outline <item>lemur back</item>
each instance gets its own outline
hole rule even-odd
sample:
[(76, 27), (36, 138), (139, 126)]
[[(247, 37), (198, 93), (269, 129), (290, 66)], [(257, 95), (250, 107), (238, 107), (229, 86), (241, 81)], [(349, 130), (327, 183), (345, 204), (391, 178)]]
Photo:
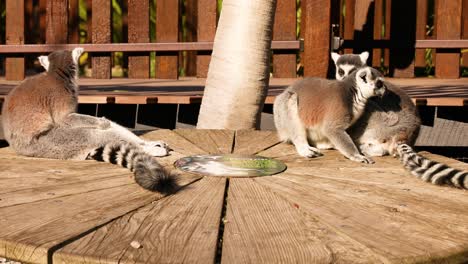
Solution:
[[(370, 99), (367, 104), (363, 114), (348, 131), (350, 135), (363, 153), (369, 156), (380, 156), (387, 155), (395, 150), (390, 148), (394, 146), (393, 142), (404, 142), (409, 144), (413, 144), (419, 132), (420, 125), (421, 121), (416, 107), (407, 94), (403, 90), (387, 81), (384, 81), (387, 91), (383, 97), (375, 97)], [(367, 51), (360, 54), (350, 54), (340, 55), (332, 52), (331, 56), (335, 63), (336, 73), (336, 78), (340, 80), (350, 74), (342, 69), (356, 70), (365, 66), (368, 55)]]
[(83, 160), (88, 158), (120, 165), (129, 169), (134, 172), (136, 182), (144, 188), (152, 191), (171, 192), (177, 188), (174, 176), (164, 169), (153, 157), (167, 154), (166, 145), (162, 142), (149, 142), (141, 139), (126, 129), (104, 118), (98, 118), (76, 113), (78, 88), (77, 81), (77, 62), (84, 49), (78, 48), (71, 51), (57, 51), (45, 56), (40, 56), (39, 61), (47, 72), (28, 78), (10, 92), (3, 105), (2, 115), (5, 138), (13, 149), (21, 155), (46, 158)]
[(306, 157), (313, 157), (321, 155), (318, 149), (336, 148), (345, 156), (351, 160), (369, 163), (374, 161), (360, 154), (358, 150), (345, 130), (349, 128), (362, 114), (368, 98), (383, 94), (385, 90), (382, 84), (382, 76), (377, 70), (367, 67), (354, 72), (342, 81), (336, 81), (317, 78), (305, 78), (294, 83), (276, 98), (273, 110), (275, 123), (280, 139), (284, 141), (289, 141), (294, 144), (299, 154)]

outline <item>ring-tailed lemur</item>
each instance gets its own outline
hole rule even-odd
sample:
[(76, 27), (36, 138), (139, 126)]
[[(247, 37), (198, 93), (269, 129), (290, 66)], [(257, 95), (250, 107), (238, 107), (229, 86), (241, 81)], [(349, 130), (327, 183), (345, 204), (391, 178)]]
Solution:
[[(306, 157), (314, 157), (320, 155), (319, 149), (336, 148), (346, 157), (354, 161), (369, 163), (373, 163), (372, 159), (361, 154), (346, 131), (361, 115), (368, 99), (374, 96), (382, 96), (385, 92), (381, 73), (370, 67), (364, 67), (354, 72), (342, 81), (329, 80), (318, 78), (305, 78), (294, 83), (282, 93), (276, 97), (273, 110), (275, 123), (280, 139), (284, 141), (292, 141), (300, 155)], [(315, 145), (310, 147), (309, 143)]]
[(408, 144), (401, 143), (397, 144), (396, 151), (403, 165), (414, 175), (427, 182), (438, 185), (448, 185), (464, 189), (468, 189), (468, 172), (463, 171), (452, 168), (444, 164), (430, 160), (416, 153)]
[(46, 56), (40, 56), (39, 60), (46, 72), (27, 78), (10, 92), (4, 103), (2, 113), (4, 133), (6, 139), (12, 148), (20, 155), (58, 159), (73, 159), (77, 160), (92, 159), (118, 164), (129, 169), (134, 172), (136, 182), (145, 189), (162, 192), (171, 192), (177, 188), (175, 177), (154, 160), (153, 156), (164, 156), (168, 154), (168, 149), (166, 143), (157, 141), (153, 142), (145, 141), (124, 128), (104, 118), (99, 118), (75, 113), (78, 102), (78, 87), (77, 82), (78, 60), (83, 51), (82, 47), (70, 51), (56, 51)]
[[(413, 144), (418, 134), (421, 123), (417, 109), (409, 96), (401, 89), (385, 80), (384, 84), (388, 90), (384, 96), (378, 98), (376, 97), (369, 100), (363, 114), (348, 131), (348, 132), (363, 154), (370, 156), (380, 156), (387, 155), (396, 150), (390, 148), (397, 142), (403, 142), (409, 144)], [(365, 66), (369, 54), (366, 52), (359, 54), (350, 54), (340, 55), (336, 53), (331, 53), (331, 57), (335, 63), (336, 69), (336, 79), (341, 80), (346, 77), (349, 73)]]

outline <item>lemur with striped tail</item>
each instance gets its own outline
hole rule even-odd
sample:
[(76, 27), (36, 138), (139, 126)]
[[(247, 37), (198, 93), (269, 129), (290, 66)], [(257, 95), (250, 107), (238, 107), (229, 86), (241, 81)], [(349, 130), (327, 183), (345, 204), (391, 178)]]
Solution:
[(383, 96), (385, 92), (382, 74), (378, 71), (370, 67), (364, 67), (352, 73), (342, 81), (329, 80), (318, 78), (305, 78), (294, 83), (282, 93), (276, 97), (273, 108), (275, 125), (281, 140), (293, 142), (298, 153), (302, 156), (311, 158), (321, 155), (319, 149), (336, 148), (346, 157), (354, 161), (368, 163), (373, 163), (372, 159), (361, 154), (349, 135), (346, 131), (362, 114), (369, 98), (376, 96)]
[[(384, 85), (387, 90), (384, 96), (371, 98), (367, 104), (363, 114), (348, 131), (353, 140), (364, 154), (370, 156), (380, 156), (387, 155), (396, 150), (390, 148), (395, 146), (394, 142), (403, 142), (412, 145), (415, 141), (419, 132), (421, 121), (418, 113), (417, 108), (405, 91), (385, 80)], [(364, 52), (360, 54), (350, 54), (340, 55), (336, 53), (331, 53), (331, 57), (335, 63), (336, 71), (336, 79), (341, 80), (347, 76), (352, 72), (366, 66), (366, 61), (368, 57), (368, 52)]]
[(83, 48), (77, 48), (72, 51), (56, 51), (46, 56), (40, 56), (39, 60), (46, 72), (27, 78), (9, 93), (3, 105), (2, 114), (4, 134), (7, 141), (18, 154), (27, 156), (58, 159), (76, 160), (93, 159), (118, 164), (129, 169), (134, 172), (135, 181), (144, 188), (153, 191), (172, 193), (177, 187), (175, 176), (166, 170), (152, 157), (168, 155), (168, 147), (164, 142), (156, 141), (144, 141), (126, 129), (106, 119), (76, 113), (78, 101), (78, 60), (83, 52)]

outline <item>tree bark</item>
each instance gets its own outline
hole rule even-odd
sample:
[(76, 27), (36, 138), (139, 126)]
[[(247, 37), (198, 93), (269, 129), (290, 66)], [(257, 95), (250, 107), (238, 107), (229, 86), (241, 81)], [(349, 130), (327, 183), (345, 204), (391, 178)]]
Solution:
[(208, 72), (204, 95), (201, 106), (197, 128), (210, 129), (240, 129), (259, 128), (261, 112), (267, 92), (270, 72), (270, 51), (276, 4), (276, 0), (224, 0), (215, 38), (212, 56)]

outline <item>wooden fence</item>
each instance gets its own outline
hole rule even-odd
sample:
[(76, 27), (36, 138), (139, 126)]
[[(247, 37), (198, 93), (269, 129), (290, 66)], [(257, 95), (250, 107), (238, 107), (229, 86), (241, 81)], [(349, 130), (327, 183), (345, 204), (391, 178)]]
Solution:
[[(0, 53), (5, 59), (5, 77), (9, 80), (20, 80), (25, 77), (25, 54), (47, 52), (57, 48), (70, 48), (80, 41), (79, 30), (79, 5), (86, 3), (88, 11), (86, 25), (88, 35), (86, 49), (91, 52), (92, 77), (102, 79), (111, 78), (112, 61), (111, 52), (122, 51), (128, 56), (127, 68), (129, 78), (148, 78), (153, 75), (150, 71), (150, 52), (156, 51), (154, 77), (164, 79), (177, 79), (182, 67), (186, 76), (206, 77), (218, 16), (217, 0), (155, 0), (155, 26), (150, 20), (150, 0), (120, 1), (122, 7), (123, 43), (112, 43), (112, 0), (6, 0), (6, 19), (1, 22), (6, 24), (5, 36), (0, 36), (0, 49)], [(372, 65), (387, 70), (390, 76), (401, 77), (414, 77), (416, 67), (426, 67), (431, 61), (426, 58), (426, 48), (433, 48), (432, 53), (436, 78), (460, 78), (460, 66), (468, 66), (468, 53), (464, 53), (463, 65), (460, 64), (461, 48), (468, 48), (468, 0), (400, 1), (394, 0), (278, 0), (275, 20), (272, 67), (274, 77), (293, 78), (299, 75), (328, 77), (333, 68), (329, 58), (332, 23), (340, 25), (338, 34), (344, 38), (344, 53), (371, 50)], [(427, 25), (435, 27), (431, 34), (427, 34)], [(149, 38), (154, 25), (155, 40)], [(302, 50), (298, 51), (301, 43), (297, 39), (303, 39)], [(434, 10), (434, 18), (428, 16)]]

